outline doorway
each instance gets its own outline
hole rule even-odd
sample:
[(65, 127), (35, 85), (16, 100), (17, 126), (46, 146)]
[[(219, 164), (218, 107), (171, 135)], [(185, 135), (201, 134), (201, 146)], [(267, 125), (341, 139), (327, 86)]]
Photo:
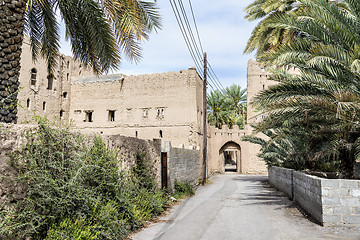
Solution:
[(220, 169), (224, 172), (241, 172), (241, 149), (239, 145), (237, 143), (233, 142), (227, 142), (219, 151), (219, 161)]

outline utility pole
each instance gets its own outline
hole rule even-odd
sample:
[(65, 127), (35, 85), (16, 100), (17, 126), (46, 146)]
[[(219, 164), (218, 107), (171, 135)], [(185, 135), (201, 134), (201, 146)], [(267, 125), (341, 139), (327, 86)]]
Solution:
[(204, 67), (203, 86), (203, 170), (202, 185), (204, 185), (206, 180), (207, 174), (207, 148), (207, 54), (205, 51), (204, 56)]

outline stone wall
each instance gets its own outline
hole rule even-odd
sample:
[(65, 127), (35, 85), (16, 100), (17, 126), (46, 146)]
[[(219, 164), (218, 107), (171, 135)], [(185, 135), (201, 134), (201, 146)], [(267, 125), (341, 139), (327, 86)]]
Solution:
[(137, 156), (140, 154), (144, 154), (145, 159), (144, 160), (152, 167), (154, 176), (156, 180), (158, 186), (160, 186), (161, 180), (161, 167), (160, 163), (161, 147), (161, 139), (148, 140), (144, 140), (136, 138), (117, 135), (106, 135), (102, 137), (104, 141), (109, 146), (113, 148), (117, 151), (119, 161), (120, 161), (124, 169), (129, 169), (135, 166), (137, 162)]
[(294, 170), (290, 169), (276, 167), (272, 167), (268, 170), (269, 174), (268, 173), (269, 178), (268, 179), (270, 184), (286, 194), (288, 197), (293, 198), (293, 183), (292, 185), (293, 178), (293, 174)]
[(168, 164), (168, 188), (173, 191), (174, 187), (175, 181), (176, 180), (184, 182), (187, 182), (193, 185), (197, 184), (200, 177), (199, 172), (200, 174), (200, 167), (199, 163), (201, 154), (199, 150), (188, 149), (182, 148), (173, 148), (170, 142), (165, 142), (165, 146), (163, 150), (165, 152), (167, 152)]
[[(303, 173), (297, 171), (293, 171), (292, 185), (293, 191), (293, 200), (297, 202), (300, 206), (310, 214), (321, 224), (325, 226), (360, 226), (360, 180), (332, 179), (325, 179)], [(284, 172), (290, 171), (286, 169), (273, 167), (269, 169), (269, 180), (274, 186), (280, 190), (289, 192), (291, 187), (289, 184), (284, 184)], [(284, 186), (288, 187), (288, 189), (279, 189)]]
[(22, 191), (23, 187), (18, 185), (13, 184), (10, 179), (16, 175), (16, 171), (10, 164), (10, 158), (8, 154), (14, 151), (19, 150), (22, 144), (26, 144), (25, 131), (31, 127), (25, 127), (21, 125), (7, 124), (0, 124), (0, 207), (3, 201), (5, 201), (7, 196), (11, 196), (9, 200), (20, 198), (22, 197)]

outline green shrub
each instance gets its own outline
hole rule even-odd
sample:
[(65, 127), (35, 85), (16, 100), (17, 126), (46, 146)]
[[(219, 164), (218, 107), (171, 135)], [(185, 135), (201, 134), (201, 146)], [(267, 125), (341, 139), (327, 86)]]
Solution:
[(183, 182), (176, 180), (175, 179), (174, 190), (175, 188), (174, 194), (175, 198), (180, 198), (194, 195), (195, 193), (195, 192), (191, 185), (187, 182)]
[(59, 127), (50, 127), (49, 121), (38, 117), (38, 129), (27, 134), (27, 144), (19, 151), (13, 154), (13, 166), (17, 168), (19, 174), (13, 181), (26, 184), (26, 195), (24, 199), (20, 199), (11, 211), (4, 208), (0, 211), (0, 239), (22, 239), (28, 237), (36, 239), (124, 239), (129, 232), (138, 228), (143, 223), (161, 212), (167, 203), (167, 196), (157, 188), (149, 164), (145, 163), (145, 154), (139, 154), (137, 165), (130, 174), (119, 170), (116, 151), (107, 147), (100, 137), (87, 138), (79, 134), (71, 133), (69, 129), (63, 126)]

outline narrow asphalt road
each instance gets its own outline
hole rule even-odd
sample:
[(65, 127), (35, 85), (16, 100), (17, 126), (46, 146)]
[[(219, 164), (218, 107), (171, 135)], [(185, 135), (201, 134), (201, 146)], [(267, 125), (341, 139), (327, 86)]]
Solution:
[(267, 176), (254, 176), (231, 174), (217, 175), (211, 179), (211, 183), (203, 187), (198, 188), (195, 196), (184, 201), (181, 204), (171, 208), (170, 213), (165, 216), (160, 218), (158, 222), (139, 232), (129, 238), (133, 240), (232, 240), (238, 240), (242, 239), (246, 240), (261, 239), (267, 240), (276, 239), (342, 239), (346, 240), (355, 239), (360, 240), (360, 233), (359, 229), (322, 227), (306, 218), (296, 207), (293, 203), (286, 198), (283, 194), (270, 187), (267, 183)]

